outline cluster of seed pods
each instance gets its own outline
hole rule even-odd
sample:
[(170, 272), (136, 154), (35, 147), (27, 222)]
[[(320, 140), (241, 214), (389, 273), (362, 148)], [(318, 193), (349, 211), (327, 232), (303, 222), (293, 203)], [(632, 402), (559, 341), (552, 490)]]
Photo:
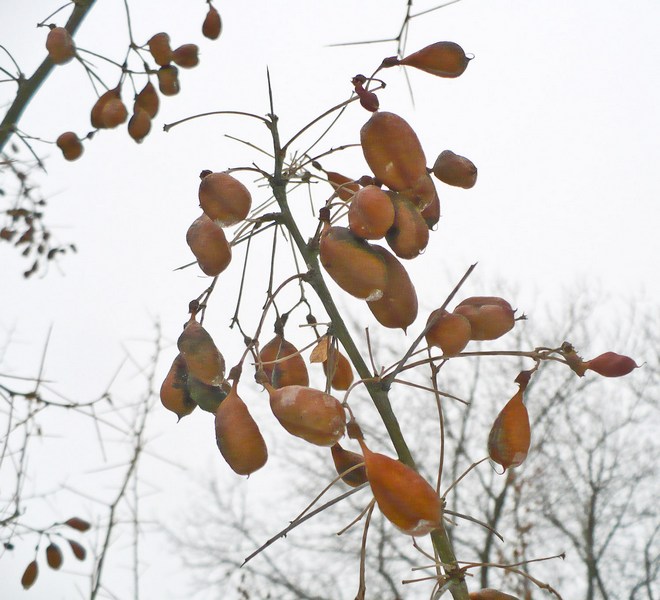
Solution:
[[(91, 109), (90, 121), (94, 130), (105, 129), (114, 129), (128, 120), (127, 130), (130, 137), (139, 144), (151, 132), (151, 124), (159, 109), (159, 95), (150, 79), (139, 93), (135, 95), (130, 120), (128, 109), (121, 96), (122, 84), (108, 90), (99, 97)], [(180, 91), (179, 68), (194, 68), (199, 62), (197, 44), (187, 43), (172, 49), (169, 35), (164, 31), (152, 36), (144, 46), (155, 64), (155, 68), (149, 68), (144, 55), (141, 56), (149, 77), (155, 75), (160, 94), (164, 96), (174, 96)], [(50, 25), (46, 41), (46, 47), (50, 60), (57, 65), (64, 65), (76, 57), (76, 44), (66, 28)], [(68, 130), (57, 137), (56, 144), (67, 161), (77, 160), (83, 153), (83, 141), (91, 138), (91, 134), (81, 137), (74, 132)], [(222, 25), (219, 12), (210, 4), (202, 26), (202, 34), (209, 39), (217, 39), (221, 33)]]

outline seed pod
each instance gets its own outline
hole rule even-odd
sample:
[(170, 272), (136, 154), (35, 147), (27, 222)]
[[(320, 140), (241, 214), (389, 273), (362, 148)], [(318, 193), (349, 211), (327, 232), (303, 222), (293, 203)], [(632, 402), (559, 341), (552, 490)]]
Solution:
[(364, 239), (373, 240), (383, 238), (394, 222), (394, 208), (389, 195), (376, 186), (370, 185), (356, 191), (349, 207), (348, 213), (349, 229), (357, 236)]
[(367, 303), (369, 309), (381, 325), (390, 328), (400, 328), (404, 330), (415, 321), (418, 313), (418, 302), (415, 289), (406, 270), (399, 260), (387, 250), (379, 246), (373, 246), (374, 251), (383, 259), (386, 265), (386, 274), (387, 284), (381, 298)]
[(398, 65), (411, 66), (437, 76), (448, 78), (454, 78), (459, 76), (465, 71), (470, 60), (465, 54), (461, 46), (453, 42), (444, 41), (435, 43), (424, 48), (398, 61)]
[(188, 373), (202, 382), (211, 385), (220, 385), (224, 380), (225, 360), (215, 345), (212, 338), (204, 328), (192, 316), (178, 340), (177, 345), (186, 362)]
[(175, 413), (179, 420), (193, 411), (197, 405), (191, 397), (188, 391), (188, 373), (184, 357), (179, 353), (175, 358), (166, 377), (161, 386), (160, 391), (160, 396), (161, 402), (165, 408)]
[(128, 123), (128, 132), (131, 138), (135, 140), (137, 143), (141, 143), (143, 139), (147, 136), (151, 128), (151, 119), (147, 111), (138, 107), (135, 111)]
[(606, 352), (593, 359), (585, 362), (586, 369), (589, 369), (605, 377), (617, 377), (624, 376), (632, 372), (634, 369), (639, 367), (632, 358), (612, 352)]
[(358, 439), (364, 455), (367, 476), (372, 492), (383, 515), (405, 534), (416, 536), (426, 535), (441, 525), (442, 517), (442, 501), (436, 492), (419, 473), (399, 461), (378, 453), (371, 452), (362, 439)]
[(428, 319), (427, 324), (434, 320), (434, 324), (428, 330), (426, 334), (426, 340), (429, 346), (435, 346), (441, 348), (444, 356), (452, 356), (460, 353), (471, 339), (471, 326), (469, 320), (464, 316), (460, 314), (454, 314), (444, 310), (437, 309), (430, 314)]
[(243, 221), (249, 213), (252, 201), (250, 193), (246, 187), (238, 180), (227, 173), (212, 173), (202, 172), (203, 176), (199, 188), (198, 196), (202, 210), (207, 214), (209, 218), (215, 221), (222, 227), (227, 227)]
[(233, 471), (240, 475), (249, 475), (265, 465), (268, 455), (267, 448), (258, 426), (249, 412), (247, 407), (237, 393), (237, 380), (235, 380), (230, 392), (217, 409), (215, 420), (216, 442), (221, 453), (227, 463)]
[(276, 390), (266, 382), (264, 384), (269, 393), (272, 412), (284, 428), (291, 434), (315, 445), (322, 446), (332, 446), (345, 434), (345, 416), (343, 406), (332, 396), (312, 388), (296, 385), (284, 387)]
[(449, 150), (444, 150), (437, 158), (433, 167), (433, 173), (438, 179), (446, 184), (467, 189), (471, 188), (475, 185), (477, 178), (477, 169), (472, 161)]
[(169, 65), (172, 59), (172, 50), (170, 44), (170, 36), (164, 32), (160, 32), (151, 37), (147, 43), (149, 47), (149, 51), (157, 64), (162, 67)]
[(210, 413), (215, 414), (218, 408), (227, 396), (230, 390), (230, 387), (227, 381), (223, 381), (220, 385), (209, 385), (190, 375), (187, 380), (187, 390), (193, 402), (203, 410)]
[(114, 128), (126, 121), (128, 117), (128, 113), (126, 108), (122, 101), (120, 95), (121, 89), (118, 85), (117, 87), (107, 91), (98, 98), (91, 111), (91, 123), (93, 127), (100, 129), (107, 129)]
[(34, 560), (29, 563), (24, 572), (22, 576), (21, 583), (23, 588), (27, 590), (34, 584), (37, 578), (38, 574), (38, 563)]
[(335, 443), (331, 448), (332, 457), (337, 473), (346, 484), (352, 487), (357, 487), (367, 482), (366, 469), (364, 465), (353, 470), (345, 475), (341, 474), (349, 469), (364, 462), (364, 457), (357, 453), (343, 449), (339, 443)]
[(186, 240), (201, 269), (206, 275), (215, 277), (225, 270), (230, 263), (232, 255), (231, 248), (221, 227), (204, 213), (190, 225), (186, 235)]
[(185, 68), (193, 68), (199, 64), (199, 59), (198, 55), (199, 49), (196, 44), (185, 44), (173, 50), (172, 57), (173, 62), (179, 66)]
[[(278, 334), (261, 349), (259, 356), (263, 363), (263, 370), (267, 376), (270, 384), (277, 389), (290, 385), (309, 386), (309, 378), (307, 368), (303, 359), (294, 345), (287, 341), (282, 335)], [(286, 357), (291, 357), (274, 364), (272, 361), (280, 360)]]
[(62, 564), (63, 560), (63, 556), (59, 546), (51, 542), (46, 549), (46, 555), (47, 563), (51, 568), (55, 570), (59, 570)]
[(376, 178), (393, 190), (405, 193), (420, 185), (420, 180), (428, 179), (425, 155), (417, 136), (409, 124), (403, 119), (394, 113), (379, 111), (374, 113), (360, 131), (361, 144), (365, 158)]
[(321, 236), (319, 251), (320, 260), (325, 269), (338, 286), (348, 293), (358, 298), (370, 301), (381, 299), (387, 283), (386, 265), (383, 259), (368, 242), (356, 236), (347, 228), (335, 226), (331, 227), (326, 226)]
[(83, 532), (89, 530), (91, 526), (90, 523), (83, 519), (78, 517), (73, 517), (64, 522), (64, 524), (78, 531)]
[(427, 246), (429, 239), (429, 229), (419, 209), (409, 200), (401, 194), (391, 193), (390, 197), (394, 208), (394, 221), (386, 236), (387, 243), (398, 257), (406, 259), (412, 259), (418, 256)]
[(367, 110), (371, 112), (376, 112), (379, 108), (379, 100), (377, 96), (374, 92), (364, 89), (363, 85), (366, 80), (365, 76), (359, 75), (352, 79), (352, 83), (354, 86), (354, 90), (359, 98), (360, 105)]
[(512, 329), (515, 323), (514, 312), (507, 301), (498, 297), (471, 297), (464, 300), (455, 308), (454, 313), (464, 315), (470, 322), (472, 340), (493, 340), (500, 337)]
[(134, 106), (134, 112), (137, 112), (138, 108), (145, 110), (152, 120), (156, 116), (159, 108), (159, 99), (154, 85), (149, 81), (138, 94), (135, 99)]
[(469, 595), (470, 600), (518, 600), (518, 598), (491, 588), (487, 588), (475, 592), (471, 592)]
[[(328, 358), (322, 362), (324, 372), (331, 382), (331, 387), (338, 391), (345, 391), (349, 389), (354, 379), (353, 371), (350, 363), (344, 355), (334, 347), (330, 347), (328, 353)], [(329, 373), (331, 370), (331, 376)]]
[(68, 131), (62, 134), (56, 139), (56, 144), (62, 152), (65, 159), (69, 161), (75, 160), (81, 156), (83, 152), (83, 146), (77, 135), (73, 132)]
[(432, 201), (420, 212), (430, 230), (434, 228), (439, 221), (441, 215), (439, 198), (436, 191), (433, 197)]
[(74, 555), (77, 559), (83, 561), (86, 557), (86, 551), (84, 547), (76, 541), (68, 539), (68, 542)]
[(159, 89), (162, 94), (166, 96), (172, 96), (178, 94), (180, 90), (180, 85), (178, 77), (178, 70), (176, 66), (172, 65), (168, 65), (160, 68), (157, 73)]
[(325, 171), (329, 182), (336, 191), (339, 198), (344, 201), (350, 201), (356, 193), (360, 190), (360, 186), (353, 179), (338, 173), (330, 171)]
[(518, 391), (499, 413), (490, 431), (488, 442), (488, 450), (491, 460), (501, 465), (505, 469), (517, 467), (525, 461), (530, 445), (531, 433), (528, 413), (523, 401), (523, 395), (524, 387), (522, 386)]
[(205, 37), (209, 39), (214, 40), (218, 38), (222, 30), (222, 24), (220, 15), (216, 9), (211, 5), (209, 5), (209, 9), (205, 17), (202, 27), (202, 32)]
[(48, 33), (46, 41), (46, 47), (49, 57), (54, 64), (59, 65), (65, 64), (71, 61), (75, 55), (76, 51), (75, 44), (69, 32), (63, 27), (52, 27)]

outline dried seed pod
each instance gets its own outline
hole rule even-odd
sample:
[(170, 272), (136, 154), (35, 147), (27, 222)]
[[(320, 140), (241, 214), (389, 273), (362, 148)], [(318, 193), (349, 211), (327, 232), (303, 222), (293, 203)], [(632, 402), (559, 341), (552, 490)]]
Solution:
[(364, 89), (363, 85), (367, 80), (363, 75), (359, 75), (353, 78), (352, 83), (354, 86), (354, 90), (359, 98), (360, 105), (367, 110), (371, 112), (376, 112), (379, 108), (379, 100), (377, 96), (374, 92)]
[(330, 171), (326, 171), (327, 178), (332, 187), (337, 191), (337, 196), (344, 201), (350, 201), (353, 197), (360, 189), (360, 185), (353, 179), (338, 173)]
[(134, 112), (137, 112), (137, 108), (144, 109), (152, 120), (156, 116), (159, 108), (159, 98), (154, 85), (149, 81), (138, 94), (135, 99), (134, 106)]
[(434, 228), (439, 221), (441, 215), (439, 198), (436, 191), (431, 202), (420, 212), (430, 230)]
[[(332, 457), (337, 473), (346, 484), (352, 487), (357, 487), (367, 482), (366, 469), (364, 465), (364, 457), (360, 454), (350, 451), (344, 449), (339, 443), (335, 443), (331, 448)], [(343, 475), (347, 470), (361, 464), (363, 465)]]
[(175, 413), (179, 420), (193, 412), (197, 405), (191, 397), (188, 391), (188, 371), (184, 357), (179, 353), (175, 358), (160, 388), (160, 396), (161, 402), (165, 408)]
[(352, 385), (354, 378), (353, 370), (350, 363), (344, 355), (334, 347), (330, 347), (328, 353), (328, 358), (322, 362), (323, 366), (324, 372), (331, 382), (331, 387), (338, 391), (346, 391)]
[(406, 259), (412, 259), (418, 256), (427, 246), (429, 239), (429, 229), (419, 209), (405, 196), (395, 193), (389, 193), (394, 209), (394, 220), (392, 226), (386, 234), (386, 242), (398, 257)]
[(149, 134), (151, 127), (151, 119), (147, 111), (138, 107), (133, 114), (128, 124), (128, 132), (131, 138), (135, 140), (137, 143), (141, 143), (145, 137)]
[(59, 65), (65, 64), (69, 62), (74, 58), (76, 51), (75, 43), (69, 32), (63, 27), (52, 27), (47, 36), (46, 43), (46, 47), (49, 57), (54, 64)]
[(370, 185), (356, 191), (349, 207), (348, 213), (349, 229), (357, 236), (364, 239), (373, 240), (383, 238), (394, 222), (395, 212), (389, 195), (376, 186)]
[(186, 240), (201, 269), (206, 275), (215, 277), (225, 270), (230, 263), (232, 255), (230, 246), (222, 228), (204, 213), (190, 225), (186, 235)]
[[(261, 349), (259, 357), (263, 363), (263, 370), (268, 378), (270, 384), (276, 389), (287, 386), (294, 385), (309, 386), (309, 378), (307, 368), (303, 359), (295, 346), (284, 338), (282, 334), (278, 334)], [(272, 362), (278, 360), (282, 362)]]
[(93, 127), (100, 129), (107, 129), (114, 128), (126, 121), (128, 117), (128, 112), (121, 99), (121, 89), (118, 85), (117, 87), (107, 91), (98, 98), (91, 111), (91, 123)]
[(47, 563), (51, 568), (55, 570), (59, 570), (62, 564), (63, 560), (63, 556), (59, 546), (51, 542), (46, 549), (46, 555)]
[(235, 380), (230, 392), (217, 409), (215, 420), (216, 442), (221, 453), (227, 463), (233, 471), (240, 475), (249, 475), (264, 466), (267, 461), (268, 454), (265, 442), (257, 424), (249, 412), (247, 407), (237, 393), (237, 380)]
[(209, 218), (215, 221), (222, 227), (227, 227), (243, 221), (247, 216), (251, 208), (252, 199), (249, 191), (240, 181), (227, 173), (210, 173), (203, 171), (198, 193), (200, 205)]
[(523, 401), (523, 396), (525, 385), (521, 385), (518, 391), (504, 407), (500, 412), (494, 422), (489, 435), (488, 444), (488, 450), (491, 460), (501, 465), (505, 469), (517, 467), (524, 462), (529, 449), (531, 438), (530, 424), (528, 413)]
[(455, 308), (454, 313), (464, 315), (470, 322), (472, 340), (493, 340), (500, 337), (512, 329), (515, 323), (514, 312), (507, 301), (498, 297), (471, 297), (464, 300)]
[(406, 270), (399, 260), (386, 249), (379, 246), (373, 246), (374, 251), (383, 259), (386, 265), (386, 276), (387, 284), (380, 299), (366, 303), (369, 309), (381, 325), (390, 328), (400, 328), (406, 331), (408, 326), (414, 322), (418, 313), (418, 302), (415, 289)]
[(470, 600), (518, 600), (518, 598), (513, 596), (491, 588), (486, 588), (479, 591), (469, 593)]
[(24, 572), (21, 579), (21, 583), (23, 588), (27, 590), (34, 584), (37, 578), (38, 574), (38, 564), (36, 560), (29, 563)]
[(209, 9), (205, 17), (202, 27), (202, 32), (205, 37), (209, 39), (214, 40), (220, 36), (222, 29), (222, 23), (220, 15), (216, 9), (211, 5), (209, 3)]
[(283, 427), (291, 434), (315, 445), (322, 446), (332, 446), (345, 434), (345, 416), (343, 407), (334, 397), (319, 390), (307, 387), (295, 385), (276, 389), (266, 382), (263, 382), (270, 396), (270, 405), (273, 413)]
[(224, 380), (225, 360), (217, 348), (208, 332), (195, 320), (193, 315), (186, 325), (184, 330), (178, 339), (177, 344), (178, 348), (185, 360), (189, 375), (209, 385), (220, 385)]
[(179, 66), (185, 68), (193, 68), (199, 64), (199, 56), (198, 58), (199, 49), (196, 44), (185, 44), (175, 49), (172, 54), (172, 61)]
[(157, 64), (162, 67), (169, 65), (172, 60), (172, 50), (170, 44), (170, 36), (164, 32), (156, 34), (150, 38), (148, 42), (149, 51)]
[(86, 551), (84, 547), (79, 543), (73, 540), (67, 539), (68, 542), (74, 555), (77, 559), (83, 561), (86, 557)]
[(634, 369), (639, 367), (633, 359), (627, 356), (621, 355), (614, 352), (606, 352), (584, 363), (585, 367), (605, 377), (617, 377), (624, 376), (632, 372)]
[(477, 169), (473, 162), (465, 157), (456, 154), (450, 150), (444, 150), (437, 158), (433, 166), (433, 173), (438, 179), (446, 184), (467, 189), (471, 188), (475, 185), (477, 178)]
[(369, 301), (377, 300), (381, 298), (387, 283), (386, 265), (383, 259), (368, 242), (356, 236), (347, 228), (335, 226), (329, 228), (327, 223), (320, 240), (320, 261), (325, 269), (339, 287), (355, 297)]
[(464, 316), (460, 314), (454, 314), (444, 310), (437, 309), (430, 314), (427, 321), (427, 325), (432, 321), (434, 321), (433, 325), (429, 328), (426, 334), (426, 341), (429, 346), (435, 346), (441, 348), (443, 355), (448, 356), (452, 356), (460, 353), (471, 339), (471, 326), (469, 320)]
[(160, 68), (157, 73), (159, 89), (162, 94), (166, 96), (172, 96), (178, 94), (180, 90), (180, 83), (178, 77), (178, 70), (176, 66), (172, 65), (168, 65)]
[(90, 523), (83, 519), (78, 517), (73, 517), (64, 522), (64, 524), (78, 531), (83, 532), (89, 530), (91, 526)]
[(227, 381), (223, 381), (220, 385), (209, 385), (190, 375), (187, 380), (187, 390), (193, 402), (203, 410), (210, 413), (215, 414), (218, 408), (227, 396), (230, 390), (230, 387)]
[(394, 113), (379, 111), (374, 113), (367, 123), (361, 128), (360, 136), (363, 153), (368, 164), (377, 179), (393, 190), (406, 193), (421, 185), (427, 186), (426, 158), (418, 138), (411, 126), (402, 118)]
[(454, 78), (460, 76), (466, 69), (471, 59), (467, 57), (461, 46), (453, 42), (444, 41), (435, 43), (424, 48), (398, 61), (398, 65), (411, 66), (437, 76), (448, 78)]
[(413, 469), (396, 460), (379, 453), (371, 452), (362, 439), (358, 439), (364, 455), (367, 477), (379, 508), (385, 517), (404, 533), (414, 536), (426, 535), (441, 525), (443, 508), (441, 498), (425, 479)]
[(73, 132), (69, 131), (61, 134), (56, 140), (56, 144), (60, 149), (65, 159), (69, 161), (75, 160), (81, 156), (83, 152), (83, 146), (77, 135)]

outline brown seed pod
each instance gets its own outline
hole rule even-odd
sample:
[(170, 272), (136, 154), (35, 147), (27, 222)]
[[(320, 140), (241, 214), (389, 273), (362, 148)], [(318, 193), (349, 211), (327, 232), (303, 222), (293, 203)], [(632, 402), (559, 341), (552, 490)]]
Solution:
[(134, 112), (137, 112), (138, 108), (145, 110), (151, 119), (156, 117), (159, 107), (159, 98), (154, 85), (149, 81), (138, 94), (135, 99), (134, 106)]
[(624, 376), (632, 372), (634, 369), (639, 367), (633, 359), (627, 356), (621, 355), (614, 352), (606, 352), (584, 363), (586, 368), (606, 377), (617, 377)]
[(385, 517), (404, 533), (414, 536), (426, 535), (441, 525), (443, 508), (441, 499), (427, 481), (417, 472), (399, 461), (378, 453), (371, 452), (362, 439), (358, 439), (363, 452), (368, 480), (379, 508)]
[(27, 590), (34, 584), (37, 578), (38, 574), (38, 564), (36, 560), (29, 563), (24, 572), (21, 579), (21, 583), (23, 588)]
[(172, 54), (172, 59), (174, 63), (183, 68), (193, 68), (199, 64), (199, 56), (198, 58), (199, 49), (196, 44), (185, 44), (175, 49)]
[(91, 526), (90, 523), (83, 519), (78, 517), (73, 517), (64, 522), (64, 524), (78, 531), (83, 532), (89, 530)]
[(486, 588), (479, 591), (469, 593), (470, 600), (518, 600), (518, 598), (513, 596), (491, 588)]
[(49, 57), (54, 64), (59, 65), (65, 64), (69, 62), (74, 58), (76, 51), (75, 44), (69, 32), (63, 27), (52, 27), (48, 33), (46, 41), (46, 47)]
[(379, 246), (373, 246), (375, 252), (381, 256), (386, 265), (386, 276), (387, 284), (381, 298), (367, 303), (369, 309), (381, 325), (390, 328), (400, 328), (406, 331), (408, 326), (414, 322), (418, 313), (418, 302), (415, 289), (406, 270), (399, 260), (386, 249)]
[(429, 239), (429, 228), (420, 211), (409, 199), (399, 193), (389, 193), (394, 209), (394, 219), (392, 227), (387, 231), (386, 242), (398, 257), (406, 259), (412, 259), (418, 256), (427, 246)]
[(160, 388), (160, 396), (161, 402), (165, 408), (175, 413), (179, 420), (193, 412), (197, 405), (190, 396), (187, 386), (188, 382), (188, 373), (186, 363), (184, 357), (179, 353), (175, 358)]
[(69, 161), (75, 160), (82, 155), (84, 148), (78, 136), (73, 132), (68, 131), (62, 134), (56, 139), (56, 144), (60, 149), (65, 159)]
[(283, 427), (291, 434), (315, 445), (322, 446), (333, 446), (345, 433), (345, 416), (343, 406), (332, 396), (312, 388), (297, 385), (284, 387), (276, 390), (266, 382), (264, 384), (270, 395), (270, 404), (273, 413)]
[(420, 212), (430, 230), (434, 228), (439, 221), (441, 215), (440, 204), (439, 198), (436, 191), (431, 202)]
[(413, 67), (437, 76), (448, 78), (454, 78), (460, 76), (466, 69), (471, 59), (467, 57), (461, 46), (453, 42), (444, 41), (435, 43), (424, 48), (398, 61), (396, 64)]
[(210, 413), (215, 414), (218, 408), (227, 396), (230, 390), (230, 387), (227, 381), (223, 381), (220, 385), (209, 385), (190, 375), (187, 380), (187, 390), (193, 402), (203, 410)]
[(237, 381), (234, 381), (230, 392), (217, 409), (215, 420), (216, 442), (221, 453), (227, 463), (233, 471), (240, 475), (249, 475), (264, 466), (267, 461), (268, 455), (267, 448), (258, 426), (249, 412), (247, 407), (237, 393)]
[(156, 34), (150, 38), (148, 42), (149, 51), (157, 64), (162, 67), (169, 65), (172, 60), (172, 50), (170, 44), (170, 36), (164, 32)]
[(214, 40), (220, 36), (222, 29), (222, 23), (220, 15), (216, 9), (211, 5), (209, 5), (209, 9), (205, 17), (202, 27), (202, 32), (205, 37), (209, 39)]
[(180, 90), (180, 85), (178, 77), (178, 70), (176, 66), (172, 65), (168, 65), (160, 68), (157, 73), (159, 89), (162, 94), (166, 96), (172, 96), (178, 94)]
[(371, 240), (383, 238), (394, 222), (394, 208), (389, 195), (376, 186), (370, 185), (360, 189), (354, 195), (348, 210), (349, 229), (360, 238)]
[(128, 132), (131, 138), (135, 140), (137, 143), (141, 143), (145, 137), (149, 134), (151, 127), (151, 119), (146, 110), (138, 107), (133, 114), (128, 124)]
[(357, 193), (360, 189), (360, 185), (353, 179), (338, 173), (330, 171), (326, 171), (326, 175), (330, 184), (337, 192), (337, 196), (343, 201), (350, 201), (355, 193)]
[(47, 563), (51, 568), (55, 570), (59, 570), (62, 564), (63, 560), (63, 555), (59, 547), (55, 543), (50, 543), (46, 549), (46, 555)]
[(488, 450), (491, 460), (501, 465), (505, 469), (517, 467), (524, 462), (529, 449), (531, 438), (530, 426), (528, 413), (523, 401), (524, 385), (517, 392), (499, 413), (490, 431), (488, 442)]
[[(350, 451), (344, 449), (339, 443), (335, 443), (331, 448), (332, 457), (337, 473), (346, 484), (352, 487), (357, 487), (367, 482), (366, 469), (364, 465), (364, 457), (360, 454)], [(361, 464), (363, 465), (353, 470), (349, 473), (342, 475), (346, 470)]]
[(192, 316), (178, 340), (177, 345), (185, 360), (189, 375), (194, 377), (209, 385), (220, 385), (224, 380), (225, 360), (215, 345), (212, 338), (204, 328)]
[(452, 356), (460, 353), (471, 339), (471, 326), (469, 320), (464, 316), (460, 314), (454, 314), (444, 310), (437, 309), (430, 314), (426, 324), (435, 321), (426, 334), (426, 341), (429, 346), (435, 346), (440, 348), (444, 356)]
[[(334, 347), (330, 347), (328, 351), (328, 358), (322, 362), (323, 366), (324, 372), (330, 379), (332, 388), (338, 391), (346, 391), (352, 385), (354, 378), (353, 370), (350, 363), (344, 355)], [(331, 375), (328, 373), (331, 369)]]
[(220, 172), (206, 174), (202, 172), (203, 176), (199, 187), (198, 195), (201, 208), (207, 214), (209, 218), (215, 221), (222, 227), (227, 227), (243, 221), (247, 216), (251, 208), (252, 200), (250, 192), (241, 182), (229, 174)]
[[(259, 357), (263, 363), (263, 370), (268, 378), (270, 384), (277, 389), (292, 385), (309, 386), (308, 370), (303, 359), (294, 345), (287, 341), (282, 335), (278, 334), (261, 349)], [(272, 362), (278, 360), (282, 362)]]
[(121, 99), (121, 89), (118, 85), (116, 88), (109, 90), (100, 96), (92, 108), (91, 113), (91, 123), (93, 127), (100, 129), (107, 129), (114, 128), (126, 121), (128, 117), (128, 113), (126, 108)]
[(514, 312), (507, 301), (498, 297), (471, 297), (464, 300), (455, 308), (454, 313), (464, 315), (470, 322), (472, 340), (493, 340), (500, 337), (512, 329), (515, 323)]
[(347, 228), (335, 226), (330, 227), (326, 225), (320, 240), (319, 250), (320, 261), (327, 272), (339, 287), (355, 297), (369, 301), (376, 300), (382, 297), (387, 281), (386, 265), (383, 259), (368, 242), (356, 236)]
[(472, 161), (449, 150), (444, 150), (437, 158), (433, 167), (433, 173), (438, 179), (446, 184), (467, 189), (471, 188), (475, 185), (477, 178), (477, 169)]
[(204, 213), (190, 225), (186, 235), (186, 240), (201, 269), (206, 275), (215, 277), (225, 270), (230, 263), (232, 255), (230, 246), (222, 228)]
[(428, 186), (427, 181), (426, 158), (418, 138), (411, 126), (403, 119), (394, 113), (379, 111), (374, 113), (360, 131), (360, 136), (363, 153), (368, 164), (377, 179), (393, 190), (403, 192), (408, 192), (423, 185)]
[(74, 555), (77, 559), (83, 561), (86, 557), (86, 551), (84, 547), (79, 543), (73, 540), (67, 539), (68, 542)]

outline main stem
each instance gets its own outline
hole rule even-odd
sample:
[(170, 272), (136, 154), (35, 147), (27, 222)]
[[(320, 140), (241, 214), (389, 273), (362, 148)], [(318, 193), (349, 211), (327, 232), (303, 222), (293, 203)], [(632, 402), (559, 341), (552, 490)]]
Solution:
[[(321, 274), (317, 253), (304, 239), (289, 208), (286, 189), (287, 181), (283, 174), (285, 151), (281, 148), (276, 115), (271, 114), (268, 126), (273, 137), (275, 162), (274, 174), (270, 182), (274, 195), (281, 212), (283, 225), (287, 228), (303, 258), (309, 272), (308, 281), (320, 299), (332, 323), (334, 333), (341, 342), (356, 370), (360, 378), (368, 381), (374, 377), (354, 342)], [(416, 470), (415, 463), (391, 406), (388, 395), (388, 389), (379, 382), (368, 382), (366, 387), (374, 404), (380, 415), (401, 462)], [(431, 534), (434, 546), (448, 574), (459, 569), (452, 545), (445, 528), (441, 526)], [(462, 577), (457, 577), (457, 582), (450, 590), (454, 600), (469, 600), (467, 587)]]

